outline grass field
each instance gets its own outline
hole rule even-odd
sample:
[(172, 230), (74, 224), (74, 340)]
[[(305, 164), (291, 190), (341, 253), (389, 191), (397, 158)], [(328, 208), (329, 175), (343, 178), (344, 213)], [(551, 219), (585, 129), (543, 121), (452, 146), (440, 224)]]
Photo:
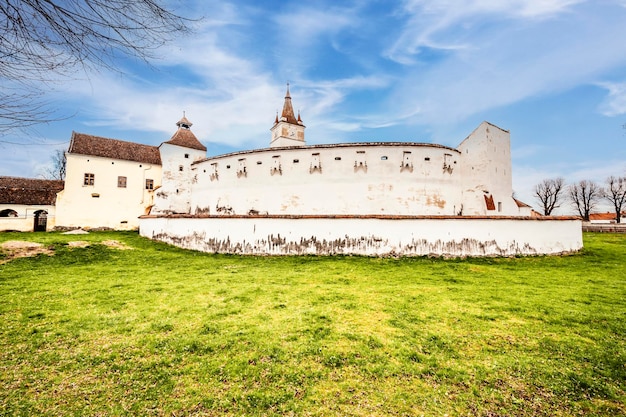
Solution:
[[(141, 238), (135, 233), (99, 232), (82, 235), (0, 233), (0, 243), (12, 240), (40, 241), (51, 252), (26, 259), (0, 255), (0, 314), (0, 415), (102, 416), (131, 415), (281, 415), (534, 416), (626, 416), (626, 235), (585, 234), (585, 251), (573, 256), (451, 260), (421, 258), (387, 259), (355, 257), (242, 257), (189, 252)], [(77, 240), (89, 242), (89, 246), (74, 246)]]

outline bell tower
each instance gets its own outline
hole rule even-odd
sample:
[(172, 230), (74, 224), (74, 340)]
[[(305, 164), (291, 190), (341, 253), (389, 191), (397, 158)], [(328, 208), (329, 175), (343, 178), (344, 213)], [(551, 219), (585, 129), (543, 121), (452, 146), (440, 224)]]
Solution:
[(279, 118), (277, 113), (273, 127), (270, 129), (272, 134), (270, 143), (270, 147), (301, 146), (305, 145), (304, 133), (305, 127), (301, 119), (299, 111), (296, 119), (293, 109), (289, 88), (289, 84), (287, 84), (287, 89), (281, 117)]

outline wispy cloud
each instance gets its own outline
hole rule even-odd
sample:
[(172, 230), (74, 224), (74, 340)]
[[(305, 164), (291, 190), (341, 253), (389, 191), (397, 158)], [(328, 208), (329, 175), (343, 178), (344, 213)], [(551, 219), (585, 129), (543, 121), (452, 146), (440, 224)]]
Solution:
[(617, 83), (603, 82), (597, 84), (608, 91), (608, 95), (600, 105), (600, 109), (601, 113), (607, 116), (614, 116), (626, 114), (626, 83)]
[[(569, 11), (566, 19), (540, 20), (488, 24), (481, 30), (476, 30), (464, 38), (467, 47), (425, 68), (415, 65), (407, 68), (404, 81), (400, 83), (390, 101), (401, 103), (406, 107), (422, 107), (418, 121), (426, 123), (439, 123), (460, 120), (472, 114), (500, 106), (504, 106), (540, 94), (550, 94), (580, 85), (614, 67), (626, 63), (626, 44), (622, 40), (626, 35), (626, 28), (620, 15), (610, 16), (612, 11), (610, 5), (604, 10), (602, 21), (588, 17), (593, 10), (569, 10), (573, 5), (570, 1), (557, 4)], [(558, 10), (556, 4), (550, 11)]]

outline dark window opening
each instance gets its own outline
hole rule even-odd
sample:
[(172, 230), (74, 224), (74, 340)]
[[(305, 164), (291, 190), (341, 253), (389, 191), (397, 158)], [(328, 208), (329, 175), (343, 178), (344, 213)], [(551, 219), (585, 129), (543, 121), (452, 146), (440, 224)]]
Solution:
[(118, 176), (117, 187), (120, 188), (126, 188), (127, 186), (127, 177), (123, 176)]
[(6, 209), (1, 211), (0, 212), (0, 217), (18, 217), (18, 213), (14, 210), (10, 209)]
[(145, 188), (145, 189), (149, 190), (153, 190), (154, 188), (154, 180), (152, 179), (146, 179)]
[(91, 186), (93, 186), (95, 182), (95, 175), (92, 173), (85, 173), (84, 176), (84, 185)]

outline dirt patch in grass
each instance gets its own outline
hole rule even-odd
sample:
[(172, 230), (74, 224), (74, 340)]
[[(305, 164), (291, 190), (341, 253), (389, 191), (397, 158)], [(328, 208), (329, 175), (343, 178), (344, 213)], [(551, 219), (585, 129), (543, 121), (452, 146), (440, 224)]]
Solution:
[(108, 246), (108, 247), (123, 250), (127, 250), (132, 249), (132, 248), (124, 243), (120, 242), (116, 240), (107, 240), (102, 242), (102, 244)]
[[(25, 257), (33, 257), (42, 254), (46, 254), (50, 256), (54, 255), (53, 246), (47, 247), (42, 244), (34, 242), (12, 240), (4, 242), (0, 246), (0, 264), (6, 263), (14, 259)], [(133, 248), (117, 240), (107, 240), (100, 243), (110, 248), (122, 250), (128, 250)], [(82, 241), (70, 241), (67, 245), (71, 248), (84, 248), (90, 246), (92, 242)]]
[(82, 248), (86, 247), (90, 245), (90, 243), (86, 241), (70, 241), (69, 243), (68, 241), (68, 246), (72, 248)]
[(0, 247), (1, 251), (4, 256), (0, 261), (0, 264), (6, 263), (13, 259), (24, 257), (33, 257), (42, 254), (52, 255), (55, 253), (48, 247), (46, 247), (40, 243), (23, 241), (5, 241)]

